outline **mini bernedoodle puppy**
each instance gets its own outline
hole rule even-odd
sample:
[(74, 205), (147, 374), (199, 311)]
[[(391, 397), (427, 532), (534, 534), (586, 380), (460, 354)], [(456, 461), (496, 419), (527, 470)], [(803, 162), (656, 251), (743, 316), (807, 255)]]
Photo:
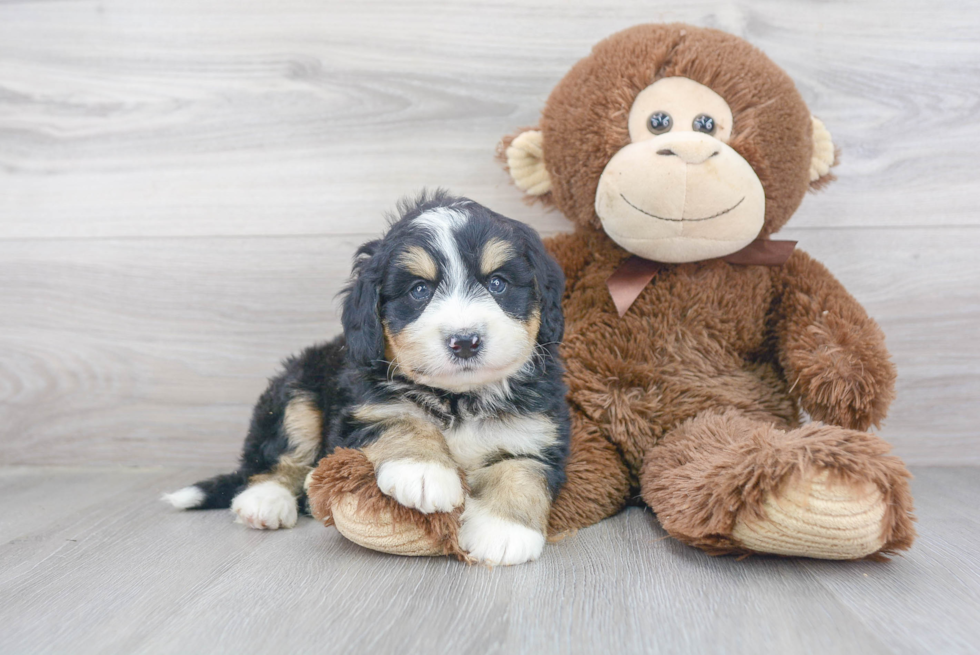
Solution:
[[(383, 237), (360, 247), (343, 303), (343, 337), (312, 347), (287, 360), (256, 405), (238, 471), (208, 479), (163, 497), (180, 509), (232, 508), (239, 522), (259, 530), (293, 526), (305, 502), (304, 481), (317, 462), (338, 447), (360, 448), (374, 465), (379, 489), (401, 504), (424, 513), (451, 511), (465, 502), (458, 541), (475, 560), (496, 564), (515, 564), (538, 558), (544, 545), (551, 502), (562, 485), (569, 444), (569, 418), (558, 348), (563, 332), (563, 274), (532, 229), (469, 200), (439, 193), (400, 203), (400, 214)], [(464, 471), (470, 493), (466, 498), (458, 471)]]

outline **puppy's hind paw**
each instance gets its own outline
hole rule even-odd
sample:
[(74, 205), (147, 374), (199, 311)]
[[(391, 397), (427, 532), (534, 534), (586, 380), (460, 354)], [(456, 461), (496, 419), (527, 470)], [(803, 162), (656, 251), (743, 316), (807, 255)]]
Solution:
[(295, 526), (298, 514), (297, 500), (290, 491), (276, 481), (266, 481), (249, 487), (234, 498), (231, 509), (236, 516), (236, 521), (254, 529), (268, 529), (291, 528)]

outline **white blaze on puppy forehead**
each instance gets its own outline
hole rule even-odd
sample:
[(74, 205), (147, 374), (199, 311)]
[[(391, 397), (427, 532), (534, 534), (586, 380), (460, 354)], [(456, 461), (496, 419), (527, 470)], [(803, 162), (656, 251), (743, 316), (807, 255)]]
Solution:
[(446, 268), (443, 272), (443, 280), (458, 284), (464, 282), (466, 278), (466, 270), (455, 241), (455, 232), (467, 223), (467, 215), (457, 210), (440, 207), (422, 213), (415, 219), (416, 223), (427, 228), (433, 236), (433, 244), (439, 252), (443, 254)]

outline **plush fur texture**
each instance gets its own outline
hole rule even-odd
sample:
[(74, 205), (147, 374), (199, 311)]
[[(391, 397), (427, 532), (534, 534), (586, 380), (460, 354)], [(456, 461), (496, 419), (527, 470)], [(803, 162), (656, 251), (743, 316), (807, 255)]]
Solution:
[(312, 515), (327, 526), (334, 525), (333, 508), (345, 496), (356, 496), (358, 511), (367, 516), (376, 516), (380, 514), (390, 517), (392, 524), (411, 524), (416, 526), (434, 546), (433, 552), (455, 557), (463, 561), (468, 561), (467, 555), (458, 545), (459, 518), (463, 510), (462, 506), (449, 513), (438, 513), (422, 514), (399, 504), (390, 497), (381, 493), (376, 482), (374, 466), (359, 449), (339, 448), (328, 457), (324, 458), (313, 472), (309, 481), (309, 508)]
[[(825, 267), (800, 250), (778, 267), (732, 265), (720, 260), (663, 265), (623, 318), (619, 318), (605, 282), (630, 255), (603, 232), (595, 210), (597, 183), (610, 158), (629, 142), (627, 119), (636, 94), (663, 76), (684, 76), (708, 87), (727, 101), (734, 119), (729, 145), (753, 167), (765, 190), (765, 222), (760, 238), (776, 233), (791, 217), (808, 189), (821, 187), (832, 179), (829, 172), (811, 181), (814, 121), (789, 77), (757, 49), (738, 38), (715, 30), (676, 25), (641, 25), (609, 37), (570, 70), (553, 91), (542, 113), (540, 144), (512, 160), (524, 166), (540, 152), (551, 184), (534, 187), (534, 197), (559, 208), (575, 225), (575, 232), (550, 238), (547, 245), (566, 276), (564, 357), (572, 416), (572, 447), (566, 467), (567, 481), (551, 509), (550, 532), (554, 536), (592, 524), (622, 509), (632, 497), (641, 496), (656, 512), (668, 534), (713, 554), (782, 551), (750, 548), (736, 539), (736, 525), (767, 520), (766, 507), (782, 494), (802, 498), (805, 512), (808, 484), (828, 478), (836, 493), (881, 499), (879, 535), (870, 549), (833, 551), (833, 536), (819, 535), (830, 550), (800, 548), (798, 553), (819, 557), (878, 557), (908, 548), (915, 537), (907, 471), (882, 439), (866, 430), (881, 423), (894, 396), (895, 373), (880, 328)], [(503, 155), (514, 137), (507, 137), (498, 152)], [(793, 537), (806, 545), (806, 530)], [(804, 424), (804, 411), (817, 422)], [(868, 497), (869, 484), (880, 491)]]
[(731, 536), (736, 519), (743, 512), (756, 519), (766, 518), (761, 509), (767, 494), (777, 492), (788, 482), (804, 482), (818, 471), (828, 470), (843, 483), (871, 482), (883, 493), (886, 515), (883, 520), (883, 544), (879, 552), (883, 555), (909, 548), (914, 534), (911, 519), (903, 509), (911, 504), (907, 484), (908, 473), (899, 459), (886, 455), (888, 448), (884, 442), (864, 432), (815, 423), (784, 431), (767, 422), (754, 420), (735, 410), (727, 410), (719, 414), (706, 413), (685, 422), (669, 433), (652, 452), (640, 475), (644, 500), (653, 508), (662, 524), (674, 537), (712, 553), (749, 552)]
[[(762, 496), (749, 490), (725, 511), (720, 510), (752, 470), (759, 489), (773, 490), (786, 481), (791, 461), (799, 478), (823, 466), (847, 478), (873, 481), (892, 504), (883, 520), (884, 553), (909, 547), (914, 535), (906, 471), (899, 460), (885, 456), (888, 446), (874, 435), (857, 432), (880, 424), (894, 395), (895, 372), (878, 326), (823, 266), (798, 250), (782, 268), (738, 266), (716, 261), (664, 266), (623, 318), (618, 318), (604, 283), (629, 255), (595, 227), (594, 188), (608, 158), (628, 141), (623, 117), (636, 93), (660, 76), (683, 75), (710, 87), (727, 100), (735, 117), (732, 146), (754, 167), (766, 190), (766, 223), (761, 236), (775, 232), (791, 217), (809, 186), (810, 115), (788, 77), (759, 51), (732, 35), (680, 25), (648, 25), (624, 31), (597, 45), (591, 56), (576, 65), (553, 92), (543, 114), (544, 152), (553, 185), (550, 201), (578, 224), (575, 234), (556, 236), (548, 245), (566, 272), (566, 339), (563, 345), (575, 427), (568, 485), (553, 509), (552, 530), (560, 531), (589, 525), (603, 509), (627, 489), (638, 489), (655, 510), (670, 510), (664, 525), (672, 535), (716, 553), (745, 551), (729, 537), (735, 513), (760, 511)], [(669, 435), (688, 422), (723, 411), (738, 412), (720, 446), (711, 448), (711, 431), (685, 441), (694, 459), (683, 470), (697, 474), (682, 485), (683, 473), (673, 474)], [(781, 446), (782, 463), (744, 467), (730, 478), (716, 476), (718, 470), (758, 444), (760, 430)], [(605, 465), (601, 476), (588, 464), (599, 452), (607, 461), (618, 455), (626, 467)], [(830, 425), (797, 433), (802, 410)], [(581, 449), (579, 426), (586, 426), (592, 448)]]
[(593, 206), (599, 177), (613, 155), (630, 142), (626, 119), (636, 95), (661, 77), (683, 76), (709, 87), (726, 100), (736, 118), (730, 146), (750, 163), (766, 189), (766, 226), (760, 236), (765, 237), (781, 228), (799, 205), (809, 185), (809, 165), (812, 153), (810, 113), (788, 75), (757, 49), (740, 38), (716, 30), (696, 28), (681, 24), (635, 26), (614, 35), (597, 44), (590, 55), (576, 64), (551, 92), (541, 117), (546, 166), (552, 181), (551, 201), (576, 224), (598, 226)]
[[(880, 423), (893, 396), (894, 374), (879, 328), (822, 265), (798, 250), (783, 268), (737, 266), (715, 261), (664, 267), (623, 318), (618, 316), (603, 282), (629, 255), (599, 232), (582, 228), (574, 234), (557, 237), (549, 243), (559, 262), (582, 266), (571, 272), (566, 300), (566, 337), (563, 346), (575, 429), (568, 471), (570, 483), (553, 508), (552, 530), (559, 531), (590, 525), (598, 512), (595, 499), (620, 499), (621, 507), (628, 489), (644, 488), (640, 473), (645, 462), (660, 459), (659, 443), (673, 428), (700, 415), (732, 408), (748, 419), (780, 428), (796, 428), (800, 423), (800, 409), (843, 428), (863, 430)], [(881, 444), (878, 449), (858, 449), (873, 470), (888, 447), (875, 436), (866, 437)], [(905, 476), (892, 476), (882, 490), (908, 500)], [(606, 448), (606, 460), (620, 458), (626, 466), (592, 466), (593, 459)], [(582, 426), (593, 447), (581, 453)], [(912, 524), (896, 519), (894, 530), (906, 533)], [(751, 430), (731, 437), (752, 440)], [(839, 446), (845, 452), (851, 441)]]

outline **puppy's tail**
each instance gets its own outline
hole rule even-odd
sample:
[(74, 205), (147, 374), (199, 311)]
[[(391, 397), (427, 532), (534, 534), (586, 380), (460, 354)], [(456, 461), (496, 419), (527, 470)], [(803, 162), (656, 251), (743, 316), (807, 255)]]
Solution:
[(161, 499), (178, 509), (218, 509), (229, 508), (234, 497), (247, 486), (247, 476), (239, 471), (223, 474), (199, 482), (174, 492), (163, 495)]

